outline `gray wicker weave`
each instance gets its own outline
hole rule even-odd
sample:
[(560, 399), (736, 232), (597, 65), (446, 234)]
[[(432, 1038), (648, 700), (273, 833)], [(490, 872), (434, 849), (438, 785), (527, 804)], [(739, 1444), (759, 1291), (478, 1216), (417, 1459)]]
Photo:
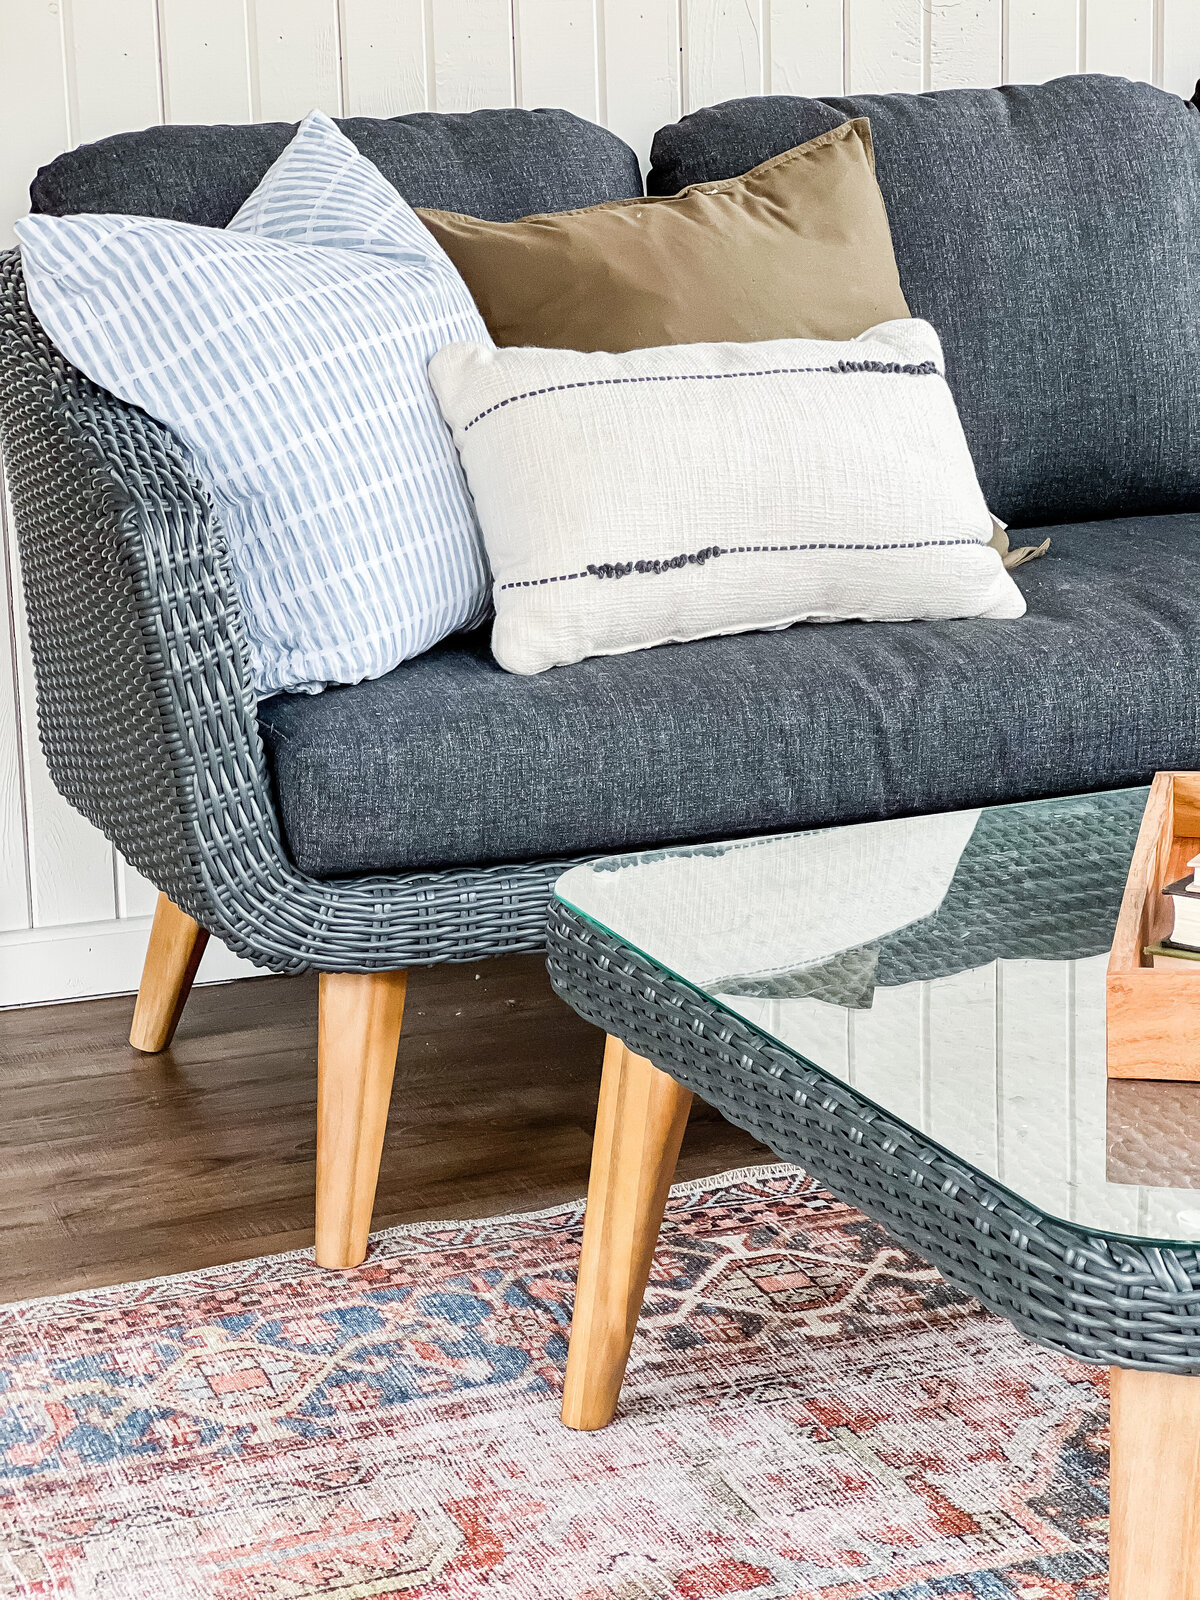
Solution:
[(1041, 1344), (1091, 1363), (1181, 1373), (1200, 1373), (1200, 1249), (1091, 1234), (1050, 1218), (933, 1141), (887, 1113), (556, 899), (550, 918), (548, 967), (555, 989), (578, 1013), (618, 1038), (786, 1158), (801, 1165), (840, 1198), (857, 1206), (939, 1267), (948, 1279)]
[(566, 861), (321, 881), (299, 874), (287, 858), (271, 796), (247, 672), (245, 643), (221, 531), (209, 500), (167, 429), (91, 384), (56, 351), (29, 310), (17, 251), (0, 254), (0, 436), (7, 456), (36, 672), (39, 732), (52, 777), (62, 794), (175, 903), (239, 954), (271, 970), (374, 971), (542, 948), (549, 891)]

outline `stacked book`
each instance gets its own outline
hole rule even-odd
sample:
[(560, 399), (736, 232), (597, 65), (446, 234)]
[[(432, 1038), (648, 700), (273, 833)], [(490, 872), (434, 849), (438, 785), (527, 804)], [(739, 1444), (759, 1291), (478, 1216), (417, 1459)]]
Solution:
[(1200, 868), (1200, 854), (1187, 863), (1191, 870), (1186, 877), (1165, 886), (1161, 892), (1168, 898), (1172, 918), (1170, 932), (1159, 943), (1147, 947), (1146, 954), (1151, 957), (1154, 968), (1169, 967), (1191, 967), (1200, 974), (1200, 924), (1200, 886), (1197, 882), (1197, 873)]

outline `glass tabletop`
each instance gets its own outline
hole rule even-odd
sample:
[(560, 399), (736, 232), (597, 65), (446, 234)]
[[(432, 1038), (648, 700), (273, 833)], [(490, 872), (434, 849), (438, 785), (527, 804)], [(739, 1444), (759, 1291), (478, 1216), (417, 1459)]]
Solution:
[(615, 857), (570, 869), (555, 886), (558, 899), (814, 1066), (924, 1134), (1046, 1214), (1088, 1231), (1175, 1244), (1200, 1243), (1200, 1084), (1107, 1080), (1105, 1053), (1105, 968), (1147, 789), (1128, 790)]

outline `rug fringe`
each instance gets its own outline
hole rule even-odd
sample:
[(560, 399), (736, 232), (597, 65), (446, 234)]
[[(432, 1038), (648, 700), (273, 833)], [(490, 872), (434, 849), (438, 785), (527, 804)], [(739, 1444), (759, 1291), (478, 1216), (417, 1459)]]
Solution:
[[(78, 1310), (83, 1303), (98, 1304), (108, 1295), (147, 1294), (170, 1283), (176, 1295), (205, 1294), (220, 1286), (220, 1276), (251, 1272), (265, 1263), (307, 1265), (314, 1275), (326, 1271), (315, 1264), (311, 1246), (298, 1250), (262, 1255), (176, 1274), (168, 1274), (0, 1304), (0, 1328), (7, 1322), (37, 1321)], [(534, 1223), (584, 1207), (585, 1201), (583, 1197), (529, 1212), (505, 1213), (466, 1219), (452, 1218), (396, 1225), (370, 1235), (366, 1266), (373, 1250), (388, 1243), (447, 1228), (466, 1229), (512, 1223)], [(672, 1185), (671, 1199), (801, 1171), (786, 1162), (772, 1162), (736, 1169)]]

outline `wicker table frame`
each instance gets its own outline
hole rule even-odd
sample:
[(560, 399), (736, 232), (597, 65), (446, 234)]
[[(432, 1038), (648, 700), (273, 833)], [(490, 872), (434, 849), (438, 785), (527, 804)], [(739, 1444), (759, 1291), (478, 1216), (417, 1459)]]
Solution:
[(1112, 1398), (1111, 1600), (1200, 1600), (1200, 1250), (1080, 1230), (1044, 1214), (942, 1147), (777, 1043), (649, 958), (555, 899), (548, 924), (548, 970), (559, 996), (609, 1035), (563, 1404), (563, 1421), (583, 1430), (606, 1426), (616, 1406), (690, 1100), (693, 1092), (937, 1265), (946, 1277), (1036, 1342), (1085, 1362), (1109, 1366)]
[(549, 973), (555, 989), (575, 1010), (722, 1112), (782, 1157), (803, 1167), (839, 1197), (886, 1226), (895, 1237), (936, 1264), (947, 1279), (1043, 1345), (1085, 1362), (1177, 1373), (1200, 1373), (1200, 1248), (1162, 1246), (1082, 1231), (1048, 1217), (937, 1144), (766, 1037), (760, 1031), (556, 900), (549, 923)]

